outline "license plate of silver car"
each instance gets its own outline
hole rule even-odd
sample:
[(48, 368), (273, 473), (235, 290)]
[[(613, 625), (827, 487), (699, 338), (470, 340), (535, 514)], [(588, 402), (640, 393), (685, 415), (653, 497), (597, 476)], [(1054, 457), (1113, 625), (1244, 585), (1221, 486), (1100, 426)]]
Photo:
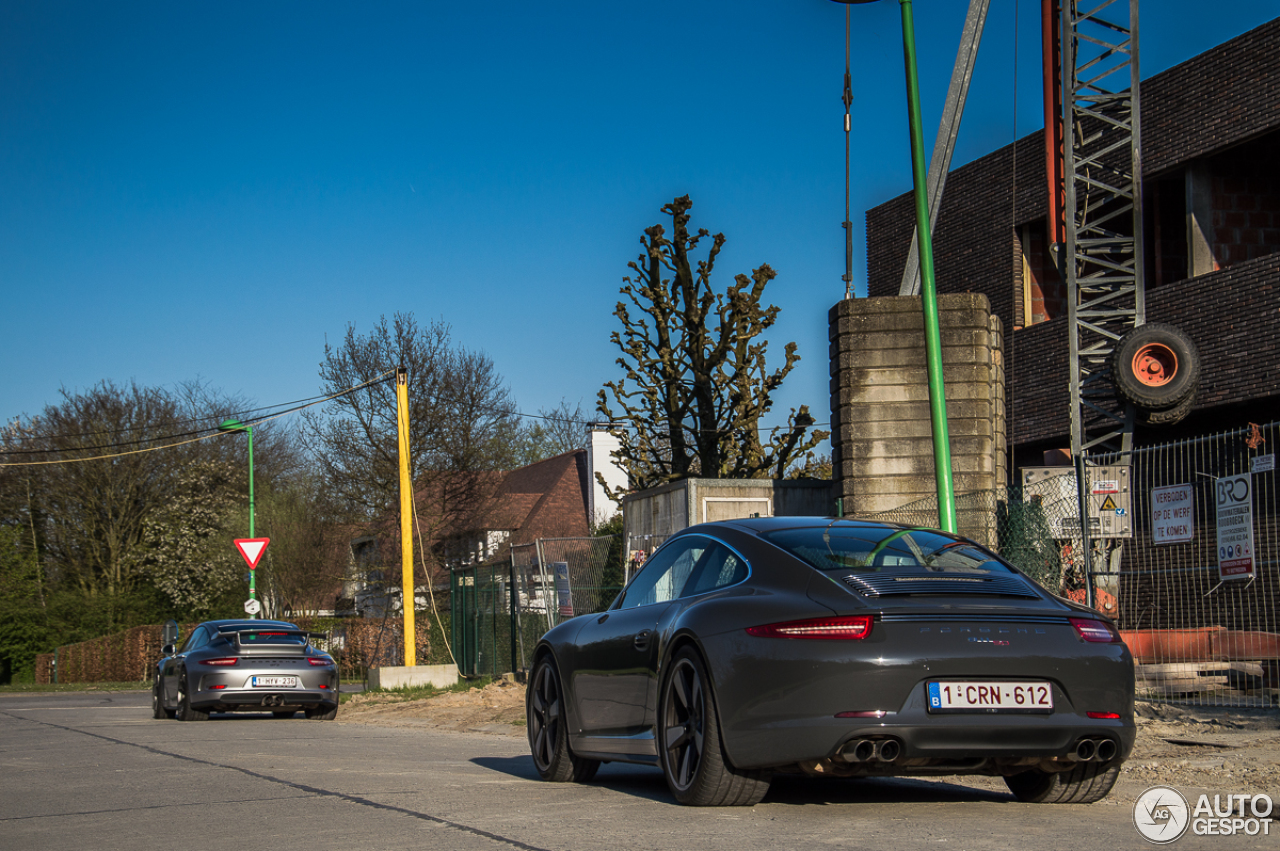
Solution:
[(1053, 691), (1050, 683), (1043, 681), (933, 681), (927, 683), (928, 705), (929, 712), (1015, 712), (1048, 713), (1053, 711)]
[(297, 688), (297, 676), (254, 676), (251, 681), (252, 687), (273, 688)]

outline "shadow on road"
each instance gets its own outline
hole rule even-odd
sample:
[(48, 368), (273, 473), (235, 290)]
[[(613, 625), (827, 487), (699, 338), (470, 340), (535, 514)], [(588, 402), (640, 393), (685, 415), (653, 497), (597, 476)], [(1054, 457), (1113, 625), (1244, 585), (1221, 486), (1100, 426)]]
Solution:
[[(853, 779), (819, 778), (795, 775), (774, 776), (769, 792), (761, 803), (801, 806), (851, 804), (940, 803), (975, 801), (1011, 803), (1015, 800), (1011, 794), (975, 788), (939, 780), (907, 778), (859, 778)], [(640, 765), (612, 763), (602, 766), (595, 778), (585, 784), (640, 798), (676, 805), (667, 786), (660, 770)], [(541, 783), (530, 755), (511, 757), (478, 757), (470, 760), (475, 765), (510, 776)]]

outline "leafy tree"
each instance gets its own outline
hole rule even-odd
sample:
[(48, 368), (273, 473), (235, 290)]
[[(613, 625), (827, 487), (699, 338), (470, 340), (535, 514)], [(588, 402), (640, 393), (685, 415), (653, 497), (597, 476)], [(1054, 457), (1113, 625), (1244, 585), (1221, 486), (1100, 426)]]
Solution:
[[(138, 621), (138, 617), (224, 612), (230, 591), (224, 561), (235, 562), (231, 539), (242, 533), (231, 505), (245, 505), (247, 470), (245, 441), (226, 436), (204, 440), (221, 419), (249, 407), (243, 400), (225, 397), (194, 381), (172, 390), (103, 382), (83, 392), (62, 391), (62, 400), (24, 423), (12, 423), (0, 436), (0, 527), (21, 529), (35, 556), (37, 600), (48, 605), (51, 621), (72, 628), (53, 613), (55, 597), (62, 613), (79, 612), (72, 620), (88, 629), (99, 615), (107, 632)], [(261, 484), (296, 466), (297, 454), (284, 430), (265, 423), (255, 429), (256, 477)]]
[(239, 477), (235, 468), (227, 462), (214, 460), (199, 462), (185, 467), (174, 482), (165, 505), (146, 521), (144, 537), (148, 550), (145, 560), (145, 568), (152, 582), (176, 607), (206, 618), (241, 580), (245, 563), (229, 544), (236, 535), (230, 532), (242, 501)]
[(799, 359), (794, 342), (786, 344), (784, 366), (771, 372), (766, 366), (763, 333), (775, 323), (780, 308), (760, 303), (767, 285), (777, 274), (765, 263), (749, 276), (739, 274), (725, 292), (714, 291), (710, 279), (725, 237), (715, 233), (702, 259), (693, 259), (709, 231), (689, 232), (691, 199), (683, 195), (661, 209), (672, 222), (671, 238), (661, 223), (646, 229), (639, 258), (629, 264), (635, 275), (627, 276), (615, 312), (623, 327), (610, 335), (622, 354), (617, 361), (625, 377), (607, 383), (599, 393), (597, 409), (604, 418), (632, 426), (620, 431), (619, 461), (627, 471), (632, 489), (640, 489), (691, 476), (710, 478), (781, 478), (829, 433), (810, 429), (814, 421), (805, 405), (791, 412), (786, 426), (762, 436), (759, 421), (772, 407), (771, 397)]

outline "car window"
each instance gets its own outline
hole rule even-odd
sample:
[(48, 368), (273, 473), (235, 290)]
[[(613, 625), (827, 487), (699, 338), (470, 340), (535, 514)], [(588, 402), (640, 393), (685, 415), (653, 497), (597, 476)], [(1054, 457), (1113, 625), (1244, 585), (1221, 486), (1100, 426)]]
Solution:
[(700, 537), (689, 537), (673, 541), (661, 548), (647, 560), (626, 590), (619, 608), (626, 609), (673, 600), (680, 596), (699, 561), (707, 551), (711, 541)]
[(680, 596), (687, 597), (705, 593), (739, 583), (745, 579), (748, 573), (747, 564), (735, 553), (723, 544), (714, 543), (697, 566), (695, 574), (687, 584)]
[(834, 522), (826, 526), (782, 530), (765, 534), (765, 538), (821, 570), (851, 570), (865, 572), (889, 571), (963, 573), (1010, 573), (1011, 569), (989, 552), (972, 542), (927, 529), (901, 529), (890, 527)]
[(188, 637), (180, 651), (184, 653), (196, 650), (205, 645), (209, 641), (206, 630), (203, 626), (194, 630)]

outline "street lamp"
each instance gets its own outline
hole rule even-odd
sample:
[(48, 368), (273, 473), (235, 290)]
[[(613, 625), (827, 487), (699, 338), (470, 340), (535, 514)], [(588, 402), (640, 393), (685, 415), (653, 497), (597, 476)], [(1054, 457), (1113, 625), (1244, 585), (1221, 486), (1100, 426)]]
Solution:
[[(902, 16), (914, 193), (918, 238), (917, 242), (921, 280), (921, 291), (936, 482), (940, 528), (951, 533), (958, 532), (951, 465), (940, 337), (940, 326), (927, 199), (927, 169), (925, 161), (911, 0), (899, 0)], [(861, 4), (877, 0), (833, 0), (846, 5)], [(849, 11), (846, 7), (847, 28)]]
[[(218, 427), (219, 432), (246, 432), (248, 441), (249, 493), (249, 539), (255, 538), (254, 468), (253, 459), (253, 427), (233, 418), (229, 418), (223, 421)], [(250, 568), (249, 575), (249, 594), (250, 600), (256, 600), (256, 571)]]

